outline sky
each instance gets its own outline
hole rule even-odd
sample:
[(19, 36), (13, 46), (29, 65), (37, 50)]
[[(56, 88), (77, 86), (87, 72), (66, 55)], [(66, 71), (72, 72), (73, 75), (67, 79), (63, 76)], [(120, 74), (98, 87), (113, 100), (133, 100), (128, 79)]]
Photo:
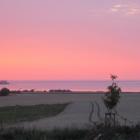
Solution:
[(140, 25), (140, 0), (0, 0), (0, 79), (13, 80), (101, 80), (108, 79), (110, 74), (117, 74), (121, 80), (140, 80)]

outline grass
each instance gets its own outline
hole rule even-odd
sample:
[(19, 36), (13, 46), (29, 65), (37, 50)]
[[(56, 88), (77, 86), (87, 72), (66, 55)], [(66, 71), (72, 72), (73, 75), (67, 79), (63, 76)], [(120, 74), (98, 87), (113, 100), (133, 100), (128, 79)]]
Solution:
[(27, 130), (19, 128), (18, 129), (16, 128), (12, 128), (14, 129), (1, 130), (0, 133), (0, 140), (88, 140), (86, 139), (85, 138), (86, 134), (87, 136), (88, 130), (74, 129), (65, 129), (61, 130), (57, 129), (50, 131), (31, 130)]
[[(98, 129), (100, 129), (100, 131), (97, 129), (78, 129), (74, 128), (68, 129), (62, 129), (48, 130), (40, 131), (42, 130), (32, 129), (33, 130), (29, 129), (29, 130), (22, 128), (14, 128), (4, 129), (0, 129), (0, 140), (140, 140), (140, 126), (132, 126), (130, 127), (122, 126), (114, 128), (108, 127), (109, 128), (103, 127), (102, 126)], [(95, 136), (96, 134), (96, 138)]]
[(18, 106), (12, 106), (0, 107), (0, 123), (9, 124), (18, 122), (27, 121), (32, 121), (43, 118), (55, 116), (64, 110), (65, 108), (68, 104), (68, 103), (64, 104), (56, 104), (50, 105), (46, 104), (34, 105), (26, 106), (22, 106), (16, 105)]
[(101, 140), (140, 140), (140, 126), (139, 124), (134, 126), (123, 126), (109, 127), (105, 127), (105, 126), (101, 124), (102, 125), (97, 126), (97, 127), (92, 129), (88, 135), (89, 135), (89, 139), (87, 140), (92, 140), (96, 139)]
[(15, 128), (1, 128), (0, 131), (0, 140), (140, 140), (140, 125), (132, 126), (126, 126), (110, 127), (106, 127), (102, 124), (96, 127), (95, 126), (90, 128), (85, 129), (69, 128), (63, 129), (45, 130), (33, 129)]

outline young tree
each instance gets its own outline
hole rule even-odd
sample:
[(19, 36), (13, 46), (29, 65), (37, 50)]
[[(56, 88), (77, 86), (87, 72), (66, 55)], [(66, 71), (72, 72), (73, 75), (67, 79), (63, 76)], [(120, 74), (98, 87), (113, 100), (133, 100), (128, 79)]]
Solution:
[[(113, 113), (113, 111), (119, 102), (120, 97), (121, 89), (117, 84), (115, 80), (117, 79), (117, 76), (115, 75), (111, 75), (112, 84), (107, 88), (108, 90), (105, 95), (103, 99), (105, 105), (108, 111), (109, 112), (105, 113), (105, 121), (112, 121), (113, 119), (113, 123), (115, 126), (115, 115), (116, 115), (114, 111)], [(111, 122), (109, 122), (109, 125), (111, 125)]]
[(108, 90), (105, 95), (103, 99), (104, 101), (104, 103), (108, 111), (108, 112), (112, 112), (115, 107), (116, 107), (119, 102), (120, 97), (121, 89), (117, 84), (115, 81), (115, 79), (118, 77), (114, 75), (111, 75), (112, 83), (109, 87), (108, 85)]

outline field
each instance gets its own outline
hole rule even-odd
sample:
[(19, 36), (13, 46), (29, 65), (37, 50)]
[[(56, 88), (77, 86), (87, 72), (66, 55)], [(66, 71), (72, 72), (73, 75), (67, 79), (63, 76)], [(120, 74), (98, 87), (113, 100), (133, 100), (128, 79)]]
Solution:
[[(58, 115), (54, 117), (48, 117), (50, 118), (42, 117), (40, 118), (40, 116), (31, 114), (28, 116), (34, 116), (32, 117), (27, 117), (28, 119), (24, 118), (25, 122), (20, 124), (21, 128), (23, 126), (28, 128), (33, 127), (41, 129), (47, 129), (60, 128), (73, 127), (83, 128), (87, 127), (90, 123), (89, 118), (92, 108), (92, 103), (94, 106), (94, 111), (91, 117), (92, 121), (100, 122), (104, 117), (104, 114), (106, 110), (102, 101), (103, 94), (22, 94), (18, 95), (12, 95), (5, 97), (1, 97), (0, 100), (0, 106), (2, 107), (9, 106), (13, 111), (12, 106), (15, 106), (20, 108), (21, 106), (25, 106), (27, 107), (22, 107), (27, 109), (29, 105), (33, 105), (48, 104), (52, 105), (55, 104), (65, 104), (70, 103), (65, 109), (65, 110)], [(117, 109), (119, 113), (118, 119), (120, 120), (122, 124), (127, 123), (127, 125), (131, 125), (139, 122), (140, 120), (140, 114), (139, 109), (140, 95), (138, 94), (123, 94)], [(20, 121), (20, 117), (16, 118), (18, 122), (18, 118)], [(30, 123), (26, 121), (29, 121), (27, 120), (32, 120)], [(36, 111), (41, 113), (41, 110)], [(36, 121), (37, 117), (39, 120)], [(126, 123), (124, 120), (127, 119)], [(37, 107), (39, 106), (34, 106)]]
[[(1, 123), (0, 138), (2, 140), (28, 140), (26, 139), (35, 140), (49, 140), (47, 139), (54, 140), (88, 140), (93, 139), (95, 132), (100, 133), (100, 131), (104, 131), (104, 140), (112, 140), (112, 138), (118, 140), (122, 139), (127, 140), (134, 138), (138, 140), (140, 136), (140, 126), (132, 127), (124, 127), (108, 129), (104, 128), (104, 126), (100, 126), (99, 130), (95, 129), (92, 130), (92, 123), (100, 124), (104, 119), (104, 114), (106, 110), (103, 103), (102, 98), (104, 95), (99, 93), (93, 94), (89, 93), (85, 94), (62, 94), (15, 94), (8, 96), (0, 97), (0, 119)], [(134, 125), (139, 122), (140, 118), (139, 106), (140, 98), (140, 94), (132, 93), (134, 94), (122, 94), (120, 102), (117, 108), (118, 114), (117, 118), (122, 125), (126, 125), (130, 126)], [(4, 121), (8, 125), (2, 125)]]
[(4, 124), (8, 124), (21, 122), (26, 121), (30, 121), (39, 120), (37, 119), (52, 117), (57, 115), (65, 109), (65, 107), (69, 104), (59, 104), (47, 105), (43, 104), (41, 105), (32, 105), (20, 106), (22, 105), (10, 106), (0, 107), (0, 122)]

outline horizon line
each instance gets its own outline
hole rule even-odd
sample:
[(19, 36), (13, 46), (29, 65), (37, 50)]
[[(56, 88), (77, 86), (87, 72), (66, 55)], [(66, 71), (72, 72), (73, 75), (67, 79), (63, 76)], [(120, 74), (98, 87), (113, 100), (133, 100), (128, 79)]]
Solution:
[[(14, 79), (16, 80), (13, 79), (11, 80), (3, 80), (6, 81), (111, 81), (111, 79), (88, 79), (90, 80), (86, 79), (80, 79), (82, 80), (78, 79), (52, 79), (54, 80), (50, 79), (33, 79), (35, 80), (29, 79)], [(140, 81), (140, 79), (116, 79), (116, 81)], [(2, 81), (1, 79), (0, 81)]]

